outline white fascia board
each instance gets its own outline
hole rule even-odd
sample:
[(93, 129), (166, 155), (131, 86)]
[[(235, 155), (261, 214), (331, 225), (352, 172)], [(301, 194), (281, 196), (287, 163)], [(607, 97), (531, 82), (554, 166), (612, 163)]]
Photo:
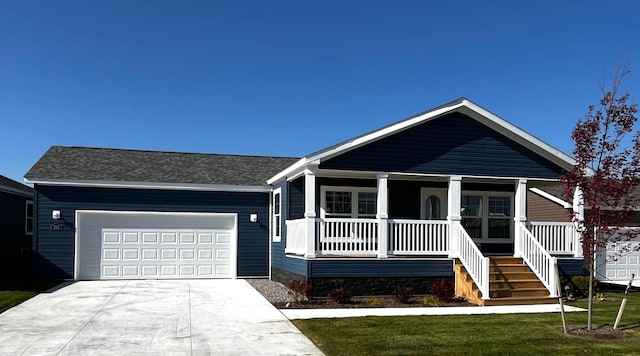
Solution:
[(484, 123), (494, 124), (505, 129), (502, 133), (517, 141), (523, 140), (539, 148), (538, 153), (541, 153), (548, 158), (553, 158), (553, 160), (559, 160), (572, 168), (576, 164), (575, 160), (566, 154), (505, 120), (485, 109), (466, 99), (463, 101), (463, 105), (472, 111), (480, 115), (482, 117), (474, 117), (477, 119), (485, 118), (487, 122)]
[(534, 193), (541, 196), (542, 197), (562, 206), (563, 208), (568, 209), (572, 208), (573, 206), (572, 204), (565, 201), (555, 196), (537, 188), (530, 188), (529, 190)]
[(28, 192), (11, 187), (7, 186), (0, 185), (0, 191), (9, 193), (14, 194), (21, 195), (27, 197), (31, 197), (34, 195), (33, 194)]
[(136, 182), (91, 181), (73, 180), (31, 179), (26, 181), (29, 183), (51, 186), (97, 187), (104, 188), (118, 188), (141, 189), (174, 190), (205, 191), (243, 192), (271, 192), (271, 187), (267, 186), (247, 186), (225, 185), (208, 184), (166, 183)]
[(280, 172), (271, 178), (267, 180), (267, 184), (271, 185), (283, 179), (286, 179), (290, 175), (294, 175), (298, 174), (303, 171), (304, 171), (306, 164), (309, 161), (305, 158), (302, 158), (284, 170)]

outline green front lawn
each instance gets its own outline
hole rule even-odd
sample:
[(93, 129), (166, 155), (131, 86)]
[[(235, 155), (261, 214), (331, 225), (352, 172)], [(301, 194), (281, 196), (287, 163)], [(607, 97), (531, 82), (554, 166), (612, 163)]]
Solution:
[(34, 296), (39, 293), (48, 289), (60, 283), (60, 281), (44, 280), (34, 280), (27, 279), (23, 280), (0, 280), (0, 313)]
[[(560, 332), (562, 324), (560, 314), (463, 315), (459, 316), (379, 317), (298, 320), (293, 323), (328, 355), (515, 355), (575, 355), (588, 353), (598, 355), (636, 355), (640, 353), (640, 293), (630, 294), (620, 328), (626, 333), (623, 339), (603, 340), (587, 337), (565, 335)], [(623, 293), (610, 292), (607, 301), (594, 303), (594, 326), (613, 326)], [(586, 312), (567, 313), (568, 324), (576, 326), (586, 325)], [(579, 302), (573, 305), (585, 307), (586, 303)]]

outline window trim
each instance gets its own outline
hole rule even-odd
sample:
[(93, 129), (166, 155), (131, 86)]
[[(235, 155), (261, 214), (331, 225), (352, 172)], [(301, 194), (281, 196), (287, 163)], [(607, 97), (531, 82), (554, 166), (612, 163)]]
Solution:
[[(326, 203), (326, 192), (352, 192), (351, 211), (350, 216), (331, 216), (331, 218), (358, 218), (358, 202), (357, 194), (362, 192), (371, 193), (376, 193), (376, 198), (379, 190), (375, 187), (367, 187), (345, 186), (326, 186), (322, 185), (320, 191), (321, 189), (321, 194), (320, 217), (323, 219), (327, 218)], [(359, 218), (375, 218), (377, 214), (365, 214), (366, 215)], [(353, 197), (357, 197), (354, 199)]]
[[(481, 196), (482, 202), (481, 210), (482, 214), (481, 216), (474, 216), (469, 218), (482, 218), (482, 225), (481, 238), (473, 238), (474, 241), (485, 243), (489, 243), (493, 242), (498, 243), (503, 243), (515, 240), (514, 239), (514, 231), (515, 201), (515, 192), (493, 191), (467, 191), (465, 190), (461, 192), (460, 198), (462, 202), (462, 196)], [(507, 217), (493, 217), (489, 216), (488, 202), (490, 196), (495, 197), (510, 197), (510, 215)], [(491, 238), (488, 236), (489, 220), (492, 219), (509, 219), (510, 223), (510, 234), (508, 239), (504, 238)]]
[[(272, 199), (271, 198), (272, 207), (271, 211), (272, 211), (271, 217), (272, 223), (272, 230), (271, 228), (272, 236), (272, 242), (282, 242), (282, 188), (280, 187), (273, 190)], [(279, 211), (280, 212), (276, 213), (276, 197), (278, 197), (278, 202)], [(279, 234), (275, 233), (279, 231)], [(277, 226), (279, 223), (279, 227)]]
[[(33, 227), (35, 213), (33, 201), (31, 200), (26, 200), (25, 203), (25, 235), (33, 236), (33, 231), (34, 225)], [(29, 218), (29, 206), (31, 206), (31, 215)]]

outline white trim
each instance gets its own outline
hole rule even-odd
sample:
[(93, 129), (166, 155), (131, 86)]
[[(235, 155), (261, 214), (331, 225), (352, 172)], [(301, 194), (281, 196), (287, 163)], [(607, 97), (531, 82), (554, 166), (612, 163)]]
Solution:
[(79, 250), (79, 238), (80, 214), (106, 214), (110, 215), (115, 214), (142, 215), (155, 215), (202, 216), (233, 217), (234, 223), (232, 237), (233, 244), (231, 250), (231, 279), (237, 279), (238, 251), (238, 213), (213, 213), (191, 212), (176, 212), (142, 211), (125, 211), (103, 210), (75, 210), (74, 237), (74, 280), (78, 280), (79, 276), (79, 262), (80, 257)]
[[(326, 218), (326, 191), (344, 192), (348, 192), (355, 193), (355, 198), (353, 195), (351, 200), (352, 207), (351, 216), (331, 216), (337, 218), (357, 218), (359, 214), (357, 210), (358, 200), (357, 193), (363, 192), (372, 193), (378, 193), (377, 187), (365, 187), (345, 186), (341, 186), (321, 185), (321, 195), (320, 216), (322, 219)], [(370, 214), (371, 215), (364, 218), (375, 218), (375, 214)], [(377, 199), (376, 202), (377, 205)]]
[[(283, 224), (282, 215), (282, 188), (280, 187), (274, 190), (273, 190), (271, 202), (271, 210), (272, 214), (271, 215), (272, 225), (271, 234), (272, 238), (271, 241), (278, 243), (282, 241), (282, 228)], [(276, 224), (276, 215), (275, 211), (276, 195), (278, 195), (279, 203), (278, 205), (280, 210), (278, 214), (279, 218), (279, 224)], [(276, 236), (276, 230), (280, 232)], [(280, 225), (277, 227), (275, 226)]]
[(287, 175), (292, 175), (299, 174), (304, 171), (306, 164), (310, 161), (306, 158), (302, 158), (284, 170), (280, 172), (271, 178), (267, 180), (267, 184), (271, 185), (278, 181), (283, 179), (287, 177)]
[[(32, 236), (33, 234), (34, 223), (35, 209), (33, 200), (26, 200), (25, 203), (25, 235)], [(28, 231), (28, 227), (29, 225), (27, 220), (28, 218), (28, 213), (27, 215), (29, 205), (31, 205), (32, 209), (31, 224), (31, 231)]]
[(533, 187), (528, 189), (530, 190), (530, 191), (561, 206), (566, 209), (572, 208), (573, 205), (557, 197), (542, 190), (538, 188)]
[(44, 180), (36, 179), (26, 180), (26, 182), (34, 184), (53, 186), (99, 187), (104, 188), (126, 188), (149, 189), (174, 190), (209, 191), (244, 192), (271, 192), (271, 187), (267, 186), (247, 186), (204, 184), (178, 183), (162, 183), (140, 182), (120, 182), (112, 181), (68, 180), (46, 179)]

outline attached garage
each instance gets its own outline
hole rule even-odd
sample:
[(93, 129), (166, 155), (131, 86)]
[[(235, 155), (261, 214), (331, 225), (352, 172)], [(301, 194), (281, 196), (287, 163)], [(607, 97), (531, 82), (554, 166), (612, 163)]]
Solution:
[(253, 278), (264, 278), (270, 276), (270, 205), (272, 188), (265, 181), (295, 162), (298, 158), (188, 153), (97, 148), (52, 146), (25, 176), (34, 186), (34, 208), (33, 271), (35, 276), (42, 278), (89, 280), (114, 279)]
[(236, 278), (237, 224), (237, 214), (213, 213), (147, 212), (98, 211), (77, 210), (76, 215), (76, 260), (75, 279), (164, 279), (187, 278)]

